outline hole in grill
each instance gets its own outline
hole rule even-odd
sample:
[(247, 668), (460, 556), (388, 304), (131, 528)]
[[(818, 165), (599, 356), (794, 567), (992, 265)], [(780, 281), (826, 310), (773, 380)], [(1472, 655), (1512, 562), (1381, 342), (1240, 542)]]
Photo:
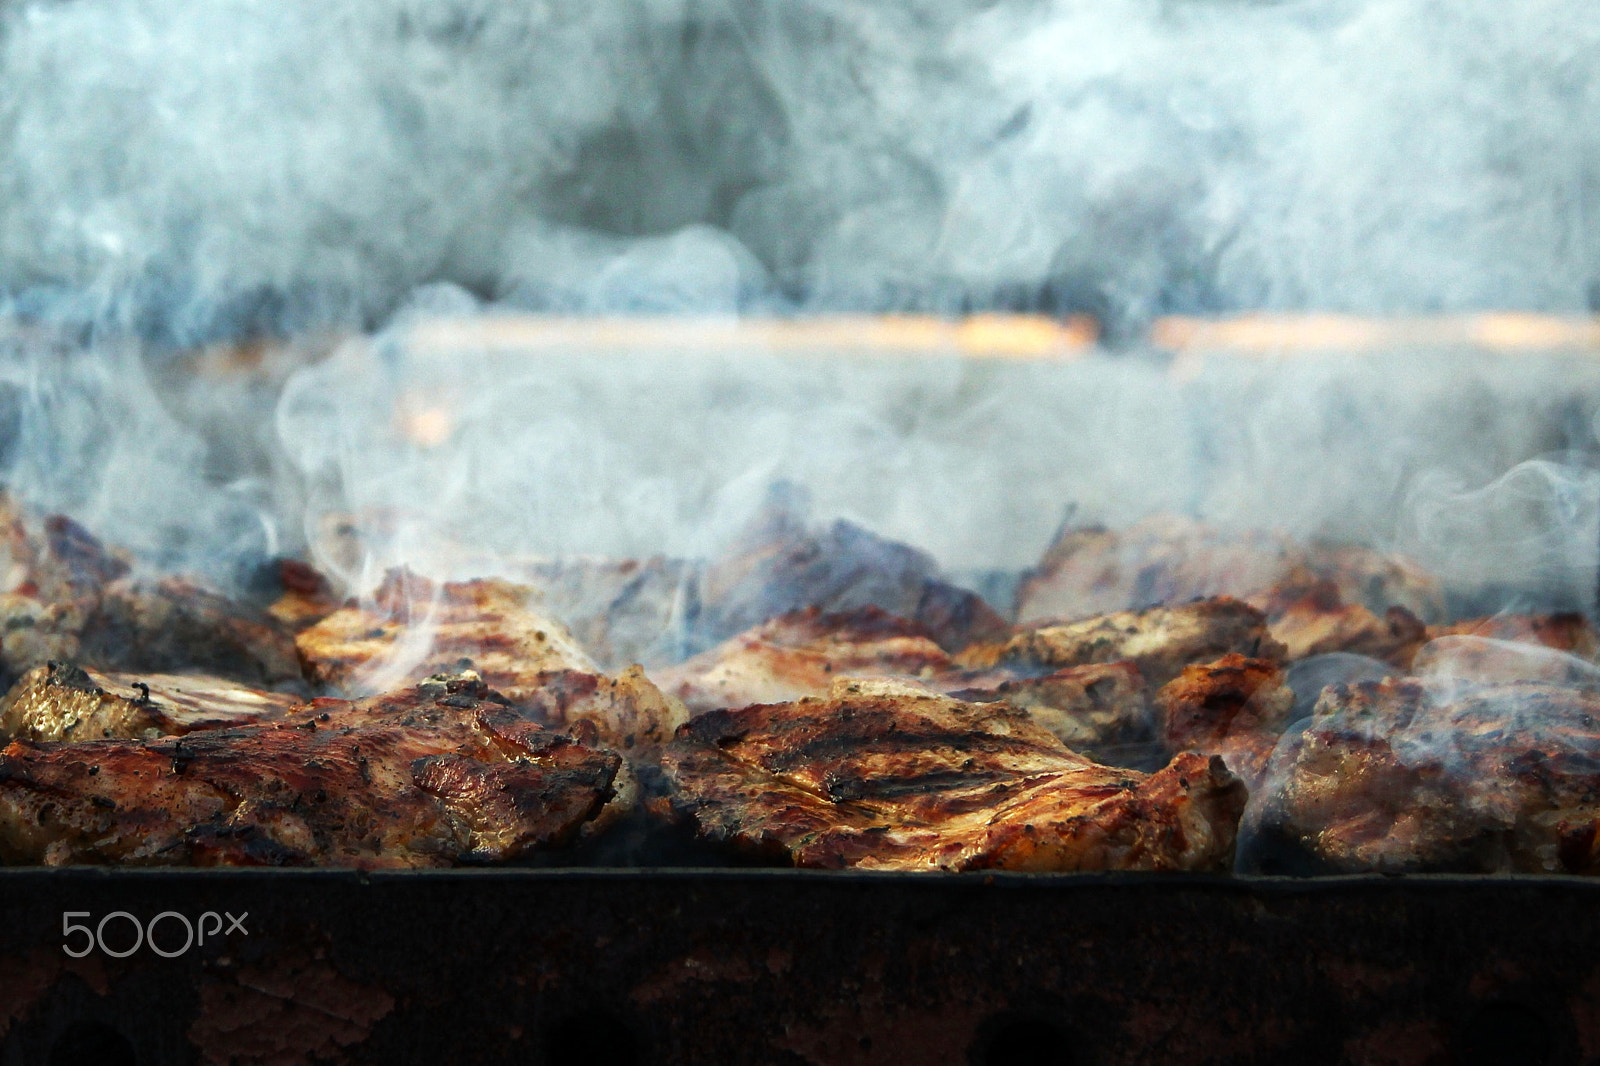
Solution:
[(618, 1014), (598, 1010), (578, 1012), (560, 1019), (548, 1029), (544, 1043), (544, 1066), (629, 1066), (643, 1062), (640, 1043), (631, 1025)]
[(70, 1024), (56, 1039), (52, 1045), (48, 1060), (49, 1066), (135, 1066), (137, 1061), (132, 1044), (113, 1027), (104, 1023), (84, 1021)]
[(1080, 1066), (1083, 1060), (1077, 1049), (1080, 1041), (1068, 1027), (1055, 1020), (1037, 1015), (1008, 1013), (993, 1017), (980, 1026), (970, 1057), (973, 1066)]
[(1555, 1061), (1555, 1040), (1546, 1019), (1537, 1011), (1521, 1003), (1499, 1002), (1483, 1006), (1461, 1029), (1457, 1059), (1461, 1066), (1542, 1066)]

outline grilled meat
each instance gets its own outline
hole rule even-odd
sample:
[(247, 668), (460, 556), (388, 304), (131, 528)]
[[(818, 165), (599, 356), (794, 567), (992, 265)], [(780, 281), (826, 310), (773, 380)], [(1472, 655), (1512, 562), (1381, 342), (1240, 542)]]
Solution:
[(824, 613), (843, 613), (870, 606), (921, 625), (944, 650), (954, 652), (976, 641), (997, 639), (1008, 630), (1007, 622), (977, 595), (944, 582), (933, 559), (921, 551), (881, 537), (843, 520), (821, 530), (811, 530), (805, 519), (806, 503), (790, 490), (780, 487), (731, 552), (707, 566), (699, 583), (699, 607), (692, 626), (690, 652), (697, 652), (791, 611), (814, 607)]
[(655, 665), (678, 660), (688, 639), (686, 627), (698, 604), (699, 568), (685, 561), (656, 557), (638, 561), (580, 558), (535, 561), (515, 568), (516, 577), (535, 591), (538, 610), (566, 622), (579, 644), (607, 670), (616, 670), (635, 663)]
[(1119, 766), (1143, 764), (1148, 761), (1151, 736), (1151, 715), (1145, 682), (1135, 663), (1125, 661), (1065, 668), (1046, 675), (1005, 680), (992, 687), (955, 687), (949, 682), (942, 686), (954, 698), (976, 702), (1004, 701), (1027, 712), (1035, 723), (1050, 731), (1069, 748), (1094, 760)]
[(233, 682), (204, 676), (100, 673), (56, 660), (27, 672), (0, 702), (0, 737), (40, 742), (92, 740), (110, 738), (150, 738), (280, 718), (302, 701), (291, 695), (258, 691)]
[(0, 493), (0, 670), (8, 681), (52, 659), (76, 661), (109, 670), (140, 671), (196, 670), (265, 687), (300, 680), (300, 670), (290, 635), (270, 617), (189, 580), (173, 577), (149, 584), (134, 577), (128, 557), (105, 546), (75, 522), (58, 515), (39, 520), (6, 495)]
[(930, 678), (953, 671), (954, 663), (922, 627), (872, 607), (828, 615), (815, 608), (790, 613), (740, 635), (684, 663), (654, 672), (663, 689), (681, 698), (693, 713), (760, 703), (773, 703), (826, 694), (837, 677), (901, 676)]
[(935, 695), (842, 681), (833, 697), (712, 712), (691, 720), (662, 754), (669, 795), (658, 806), (694, 823), (704, 839), (795, 866), (913, 870), (1017, 869), (1021, 870), (1212, 869), (1227, 864), (1246, 791), (1218, 760), (1185, 754), (1154, 775), (1100, 766), (1066, 748), (1056, 737), (1007, 704), (973, 704)]
[(1457, 622), (1450, 625), (1431, 627), (1428, 632), (1430, 639), (1452, 636), (1466, 636), (1539, 645), (1592, 662), (1600, 657), (1600, 640), (1587, 618), (1576, 612), (1562, 612), (1548, 615), (1506, 614)]
[(1354, 546), (1302, 545), (1276, 534), (1225, 531), (1175, 515), (1155, 515), (1116, 533), (1100, 527), (1065, 528), (1018, 590), (1017, 617), (1026, 625), (1048, 618), (1068, 618), (1186, 602), (1195, 598), (1227, 594), (1264, 607), (1280, 583), (1297, 580), (1297, 570), (1332, 583), (1344, 604), (1360, 605), (1379, 616), (1396, 605), (1425, 620), (1440, 616), (1444, 600), (1437, 581), (1406, 560)]
[(654, 672), (664, 689), (682, 698), (693, 713), (826, 695), (842, 680), (914, 679), (920, 692), (943, 692), (971, 702), (1007, 701), (1025, 711), (1075, 750), (1093, 755), (1104, 753), (1120, 763), (1124, 747), (1148, 741), (1149, 717), (1143, 681), (1133, 663), (1116, 663), (1069, 668), (1042, 676), (1000, 668), (980, 671), (961, 670), (921, 626), (871, 608), (829, 615), (812, 608), (783, 616), (679, 665)]
[(270, 572), (276, 579), (278, 596), (267, 609), (267, 613), (276, 621), (293, 632), (298, 632), (315, 624), (336, 611), (343, 605), (326, 576), (308, 564), (294, 559), (277, 559)]
[(1158, 692), (1155, 698), (1160, 737), (1168, 752), (1191, 752), (1222, 756), (1227, 766), (1253, 790), (1259, 785), (1294, 706), (1294, 695), (1280, 663), (1230, 654), (1214, 662), (1190, 666)]
[(1135, 663), (1149, 686), (1163, 685), (1191, 663), (1210, 661), (1232, 651), (1254, 657), (1282, 659), (1285, 648), (1271, 637), (1262, 611), (1224, 595), (1175, 607), (1151, 608), (1141, 612), (1123, 612), (1072, 622), (1050, 623), (1024, 630), (1004, 642), (974, 646), (956, 658), (960, 664), (977, 670), (1006, 665), (1018, 669), (1057, 670), (1065, 667), (1130, 660)]
[(1304, 734), (1286, 743), (1250, 812), (1251, 844), (1243, 858), (1246, 868), (1272, 872), (1600, 872), (1600, 691), (1538, 682), (1429, 684), (1412, 678), (1326, 687)]
[(543, 728), (471, 676), (433, 678), (407, 690), (356, 702), (320, 699), (276, 723), (204, 731), (150, 741), (105, 740), (68, 744), (11, 743), (0, 755), (0, 859), (8, 863), (91, 863), (229, 865), (437, 866), (459, 861), (503, 860), (569, 842), (611, 797), (621, 757)]
[(498, 579), (437, 583), (403, 570), (390, 571), (368, 606), (349, 605), (298, 634), (295, 642), (312, 680), (352, 695), (368, 694), (441, 672), (473, 669), (495, 690), (515, 702), (529, 698), (541, 687), (540, 674), (560, 669), (597, 673), (597, 667), (560, 624), (529, 608), (530, 590)]
[(1345, 603), (1337, 584), (1301, 568), (1270, 591), (1262, 605), (1267, 612), (1272, 636), (1286, 646), (1287, 658), (1294, 660), (1325, 654), (1339, 653), (1364, 655), (1406, 670), (1420, 647), (1430, 638), (1427, 625), (1403, 607), (1392, 606), (1380, 615), (1360, 604)]

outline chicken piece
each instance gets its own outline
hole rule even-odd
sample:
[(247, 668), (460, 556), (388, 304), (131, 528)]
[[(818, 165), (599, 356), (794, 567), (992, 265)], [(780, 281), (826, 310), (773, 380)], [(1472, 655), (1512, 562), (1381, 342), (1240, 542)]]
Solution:
[(298, 865), (414, 867), (509, 859), (570, 842), (611, 797), (621, 757), (546, 730), (512, 707), (473, 675), (432, 678), (413, 688), (362, 701), (319, 700), (277, 723), (203, 731), (150, 741), (104, 740), (63, 745), (14, 741), (0, 753), (0, 860), (10, 864), (116, 863), (142, 865)]
[(833, 697), (707, 713), (689, 722), (662, 754), (668, 793), (656, 807), (693, 822), (702, 838), (792, 866), (905, 870), (1198, 870), (1222, 868), (1229, 860), (1246, 791), (1218, 760), (1185, 754), (1154, 775), (1100, 766), (1066, 748), (1056, 737), (1007, 704), (975, 704), (911, 691), (846, 691)]
[(473, 669), (496, 691), (516, 703), (528, 699), (541, 687), (540, 675), (561, 669), (597, 673), (599, 669), (560, 624), (529, 608), (530, 590), (498, 579), (437, 583), (404, 570), (393, 570), (375, 592), (370, 606), (347, 606), (300, 633), (295, 642), (312, 680), (352, 695), (366, 695), (442, 672)]
[(652, 752), (671, 740), (676, 729), (690, 718), (682, 702), (666, 695), (647, 678), (640, 667), (630, 667), (615, 678), (582, 671), (551, 671), (536, 676), (533, 690), (518, 705), (547, 727), (571, 733), (628, 754)]
[(149, 739), (160, 735), (179, 735), (198, 730), (248, 724), (282, 717), (303, 701), (291, 695), (258, 691), (230, 681), (204, 676), (149, 674), (105, 674), (56, 660), (27, 672), (0, 702), (0, 737), (40, 742), (79, 741), (113, 738)]
[(1221, 756), (1229, 767), (1253, 791), (1260, 785), (1273, 751), (1289, 721), (1295, 697), (1281, 664), (1231, 653), (1215, 662), (1190, 666), (1160, 690), (1155, 697), (1160, 736), (1167, 751), (1174, 753), (1187, 751)]
[(738, 636), (682, 664), (654, 672), (663, 689), (681, 698), (693, 713), (757, 703), (776, 703), (827, 693), (839, 677), (901, 676), (928, 677), (953, 671), (954, 663), (922, 627), (872, 607), (826, 615), (816, 608), (792, 612)]
[(1327, 686), (1304, 734), (1286, 743), (1249, 815), (1251, 841), (1242, 865), (1263, 872), (1457, 872), (1600, 873), (1600, 691), (1538, 682), (1429, 684), (1414, 678)]
[(1116, 533), (1100, 527), (1065, 527), (1031, 574), (1019, 585), (1016, 617), (1028, 625), (1043, 619), (1076, 617), (1185, 602), (1200, 597), (1232, 595), (1263, 607), (1276, 587), (1303, 570), (1316, 579), (1332, 582), (1342, 603), (1362, 606), (1379, 616), (1396, 605), (1426, 620), (1443, 614), (1443, 594), (1436, 580), (1408, 560), (1356, 546), (1302, 545), (1275, 533), (1227, 531), (1176, 515), (1154, 515)]
[(127, 555), (108, 548), (72, 520), (58, 514), (39, 520), (8, 496), (0, 492), (0, 673), (7, 682), (50, 660), (76, 661), (108, 670), (137, 671), (197, 670), (263, 687), (300, 681), (299, 665), (290, 635), (268, 616), (185, 578), (170, 578), (149, 584), (133, 576)]
[(1286, 647), (1288, 660), (1333, 653), (1357, 654), (1385, 662), (1405, 671), (1420, 648), (1429, 638), (1428, 626), (1403, 607), (1391, 607), (1380, 616), (1362, 605), (1345, 603), (1335, 582), (1301, 571), (1272, 590), (1264, 604), (1272, 636)]
[(1070, 749), (1098, 761), (1121, 766), (1147, 762), (1152, 735), (1150, 710), (1145, 681), (1134, 663), (1125, 661), (1065, 668), (1043, 676), (1005, 680), (992, 687), (951, 688), (948, 682), (942, 687), (954, 698), (976, 702), (1003, 700), (1027, 712), (1035, 723), (1050, 731)]
[(1074, 622), (1049, 623), (1020, 632), (1005, 642), (974, 646), (956, 658), (961, 665), (977, 670), (1006, 665), (1021, 669), (1054, 670), (1072, 666), (1132, 660), (1151, 687), (1163, 685), (1191, 663), (1211, 661), (1231, 651), (1259, 658), (1282, 659), (1286, 649), (1269, 635), (1264, 614), (1256, 608), (1226, 596), (1181, 605), (1105, 615)]

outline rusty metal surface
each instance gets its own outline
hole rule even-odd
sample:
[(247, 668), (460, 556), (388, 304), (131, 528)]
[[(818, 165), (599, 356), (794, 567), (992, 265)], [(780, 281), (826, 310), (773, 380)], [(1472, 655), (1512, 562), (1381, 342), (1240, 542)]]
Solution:
[[(337, 1063), (1078, 1063), (1574, 1063), (1600, 1061), (1600, 884), (1576, 879), (1357, 878), (1310, 881), (1147, 876), (883, 876), (782, 871), (479, 870), (361, 876), (343, 872), (12, 870), (0, 871), (0, 1064)], [(166, 911), (194, 921), (207, 912), (241, 918), (243, 926), (183, 951), (184, 922), (170, 915), (156, 924), (155, 941), (124, 957), (134, 927)], [(92, 933), (63, 934), (63, 921), (94, 926), (113, 910), (99, 943), (77, 960), (62, 949), (93, 944)]]

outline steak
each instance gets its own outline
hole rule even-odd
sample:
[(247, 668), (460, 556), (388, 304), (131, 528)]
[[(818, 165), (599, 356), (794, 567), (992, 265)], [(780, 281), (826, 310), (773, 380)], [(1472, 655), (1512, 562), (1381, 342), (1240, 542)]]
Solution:
[(0, 753), (0, 860), (14, 865), (83, 863), (412, 867), (510, 859), (570, 842), (610, 799), (621, 757), (544, 728), (470, 675), (431, 678), (412, 688), (361, 701), (319, 699), (275, 723), (200, 731), (151, 741), (105, 740), (60, 744), (14, 741)]
[(807, 867), (907, 870), (1205, 870), (1227, 866), (1246, 790), (1218, 760), (1184, 754), (1153, 775), (1101, 766), (1073, 752), (1024, 713), (1003, 703), (975, 704), (904, 688), (844, 681), (830, 698), (711, 712), (689, 721), (662, 754), (667, 793), (655, 807), (694, 824), (701, 838), (767, 859)]
[(1534, 681), (1486, 683), (1392, 679), (1326, 687), (1305, 733), (1286, 742), (1249, 814), (1251, 844), (1242, 858), (1246, 868), (1269, 872), (1346, 873), (1361, 872), (1600, 873), (1600, 691)]
[(111, 738), (144, 739), (281, 718), (302, 701), (291, 695), (259, 691), (230, 681), (205, 676), (101, 673), (54, 660), (25, 674), (0, 702), (0, 736), (38, 742), (81, 741)]

